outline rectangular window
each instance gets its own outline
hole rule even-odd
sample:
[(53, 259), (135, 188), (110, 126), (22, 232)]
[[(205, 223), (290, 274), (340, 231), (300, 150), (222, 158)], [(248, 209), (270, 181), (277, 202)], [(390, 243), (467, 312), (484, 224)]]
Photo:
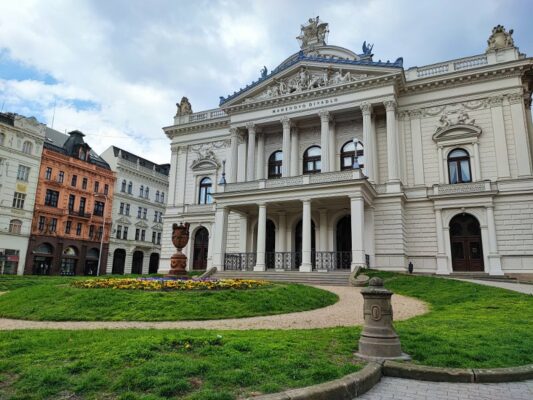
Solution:
[(125, 215), (128, 216), (130, 215), (130, 204), (126, 204), (126, 210)]
[(64, 181), (64, 171), (60, 171), (58, 175), (58, 178), (57, 179), (59, 183), (63, 183)]
[(71, 195), (73, 194), (69, 195), (68, 208), (69, 211), (73, 211), (75, 203), (75, 195)]
[(109, 186), (110, 185), (106, 184), (104, 186), (104, 194), (107, 195), (109, 190)]
[(79, 208), (79, 212), (80, 216), (83, 216), (85, 213), (86, 199), (85, 197), (81, 197), (80, 200)]
[(72, 221), (67, 221), (66, 224), (65, 228), (65, 232), (66, 234), (70, 234), (71, 230)]
[(129, 239), (127, 238), (128, 234), (128, 228), (129, 227), (125, 226), (123, 232), (123, 239), (125, 240)]
[(122, 226), (120, 225), (117, 226), (116, 237), (117, 239), (121, 239), (122, 237)]
[(51, 218), (50, 225), (50, 232), (56, 232), (57, 228), (57, 219), (55, 218)]
[(99, 182), (97, 181), (95, 181), (94, 186), (94, 192), (98, 193), (97, 192), (99, 191)]
[(71, 179), (71, 185), (72, 187), (76, 187), (77, 183), (77, 175), (73, 175)]
[(157, 244), (160, 245), (161, 243), (161, 234), (159, 231), (157, 234)]
[(155, 245), (156, 241), (156, 233), (154, 230), (152, 233), (152, 243), (154, 243)]
[(145, 219), (146, 221), (147, 217), (147, 208), (144, 208), (143, 211), (143, 219)]
[(19, 165), (18, 169), (17, 178), (19, 180), (24, 181), (28, 181), (29, 176), (30, 168), (22, 165)]
[(158, 218), (158, 222), (161, 223), (162, 223), (162, 214), (164, 213), (160, 212), (159, 213)]
[(124, 212), (124, 203), (121, 202), (120, 205), (119, 210), (119, 214), (121, 214), (121, 216)]
[(137, 228), (135, 232), (135, 240), (139, 240), (140, 234), (140, 229)]
[(41, 216), (39, 217), (38, 230), (42, 232), (44, 230), (46, 222), (46, 218), (43, 216)]
[(138, 207), (138, 211), (137, 218), (141, 218), (142, 212), (142, 207)]
[(47, 180), (51, 180), (52, 173), (52, 169), (51, 167), (47, 167), (45, 174), (45, 179)]
[(82, 181), (82, 189), (85, 190), (87, 189), (88, 180), (85, 176)]
[(99, 240), (102, 238), (103, 231), (103, 227), (101, 226), (98, 228), (97, 235), (96, 239)]
[(58, 203), (59, 193), (60, 192), (48, 189), (47, 188), (45, 199), (45, 205), (51, 207), (57, 207)]
[(94, 211), (94, 215), (99, 216), (103, 216), (104, 212), (104, 208), (105, 204), (104, 202), (97, 201), (95, 202)]
[(141, 241), (145, 241), (145, 235), (146, 231), (144, 230), (145, 229), (141, 230)]
[(95, 226), (94, 225), (90, 225), (89, 228), (89, 238), (92, 239), (93, 239), (94, 234), (94, 230)]
[(153, 222), (157, 222), (158, 218), (158, 211), (154, 211), (154, 217)]
[(82, 229), (82, 223), (78, 223), (77, 226), (76, 231), (76, 235), (79, 236), (81, 235)]
[(13, 208), (22, 209), (24, 208), (24, 203), (26, 195), (27, 194), (16, 192), (14, 194), (12, 206)]

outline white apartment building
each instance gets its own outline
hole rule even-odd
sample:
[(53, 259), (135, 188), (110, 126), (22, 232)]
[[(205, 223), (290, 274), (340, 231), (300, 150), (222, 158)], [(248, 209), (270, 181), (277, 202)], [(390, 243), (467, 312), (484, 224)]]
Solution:
[(444, 274), (463, 272), (492, 274), (533, 272), (533, 203), (531, 94), (533, 87), (533, 60), (518, 51), (510, 32), (499, 26), (493, 29), (486, 47), (480, 42), (480, 54), (404, 70), (402, 57), (393, 62), (374, 61), (372, 45), (364, 43), (361, 54), (325, 43), (329, 25), (316, 18), (301, 27), (300, 49), (270, 72), (263, 68), (260, 78), (221, 100), (219, 108), (194, 113), (186, 97), (179, 105), (173, 125), (163, 128), (171, 143), (170, 187), (164, 226), (161, 271), (169, 270), (169, 258), (175, 250), (170, 240), (172, 223), (190, 222), (190, 242), (185, 250), (190, 270), (214, 266), (221, 270), (274, 270), (327, 271), (365, 266), (387, 270), (405, 271), (410, 261), (417, 272)]
[(28, 118), (20, 115), (9, 113), (0, 113), (0, 274), (23, 274), (30, 234), (42, 151), (45, 135), (45, 125), (40, 123), (34, 117)]
[(116, 174), (116, 184), (113, 201), (113, 221), (109, 247), (109, 253), (106, 272), (116, 274), (138, 274), (157, 273), (159, 266), (163, 226), (162, 225), (168, 191), (168, 164), (157, 164), (114, 146), (111, 146), (100, 155), (111, 167)]

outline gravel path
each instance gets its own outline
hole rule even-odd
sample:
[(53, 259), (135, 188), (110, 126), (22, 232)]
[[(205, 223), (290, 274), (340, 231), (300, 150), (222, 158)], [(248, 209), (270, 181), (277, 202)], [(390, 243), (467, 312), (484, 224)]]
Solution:
[[(359, 288), (335, 286), (315, 286), (315, 287), (333, 292), (339, 296), (339, 301), (333, 305), (319, 309), (301, 312), (270, 316), (204, 321), (175, 321), (153, 322), (119, 321), (98, 321), (94, 322), (82, 321), (68, 321), (64, 322), (44, 321), (32, 321), (9, 319), (0, 319), (0, 330), (33, 329), (89, 330), (94, 329), (206, 329), (231, 330), (270, 329), (305, 329), (363, 325), (363, 299)], [(392, 300), (395, 320), (407, 319), (427, 312), (428, 308), (426, 304), (416, 299), (399, 295), (393, 295)]]

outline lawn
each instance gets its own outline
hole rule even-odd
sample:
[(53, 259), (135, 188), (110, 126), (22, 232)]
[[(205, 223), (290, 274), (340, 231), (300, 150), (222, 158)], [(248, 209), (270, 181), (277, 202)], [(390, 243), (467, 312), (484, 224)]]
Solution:
[(235, 318), (277, 314), (308, 310), (324, 307), (335, 303), (339, 298), (330, 292), (307, 286), (295, 284), (275, 284), (260, 288), (244, 290), (184, 291), (159, 291), (153, 292), (134, 290), (90, 289), (75, 288), (70, 285), (72, 278), (54, 277), (0, 277), (0, 290), (9, 291), (0, 297), (0, 317), (35, 320), (74, 321), (116, 321), (120, 320), (145, 321), (208, 320), (212, 319)]
[[(336, 378), (361, 368), (351, 355), (356, 351), (360, 327), (314, 330), (272, 331), (215, 331), (193, 330), (157, 331), (153, 330), (87, 331), (17, 331), (0, 333), (0, 399), (64, 399), (68, 398), (105, 399), (162, 399), (171, 397), (193, 399), (233, 399), (257, 393), (275, 392), (290, 387), (299, 387)], [(438, 366), (483, 368), (513, 366), (533, 363), (533, 297), (504, 290), (445, 279), (370, 272), (384, 278), (386, 287), (396, 293), (419, 298), (431, 306), (428, 314), (395, 323), (404, 350), (411, 355), (416, 363)]]

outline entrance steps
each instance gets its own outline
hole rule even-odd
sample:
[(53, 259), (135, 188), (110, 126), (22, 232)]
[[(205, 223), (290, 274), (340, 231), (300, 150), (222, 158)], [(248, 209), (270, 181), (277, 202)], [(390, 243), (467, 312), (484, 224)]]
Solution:
[(489, 275), (488, 273), (478, 272), (479, 273), (473, 272), (455, 272), (448, 275), (452, 278), (463, 279), (469, 279), (482, 280), (500, 282), (506, 282), (513, 283), (517, 282), (516, 277), (511, 276), (507, 275), (497, 276)]
[(314, 285), (349, 286), (349, 281), (350, 271), (313, 272), (285, 271), (266, 271), (262, 272), (256, 271), (221, 271), (215, 273), (214, 278), (225, 278), (230, 279), (234, 278), (245, 279), (257, 279), (278, 282), (283, 282), (300, 283)]

